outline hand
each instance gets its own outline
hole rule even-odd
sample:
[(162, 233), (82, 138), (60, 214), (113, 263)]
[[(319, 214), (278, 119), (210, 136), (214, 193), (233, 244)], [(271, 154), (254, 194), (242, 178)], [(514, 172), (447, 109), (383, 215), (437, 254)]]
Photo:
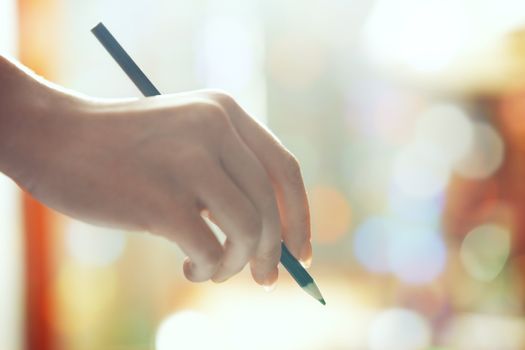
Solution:
[[(306, 193), (297, 161), (272, 134), (254, 120), (228, 95), (210, 90), (182, 94), (160, 96), (141, 100), (98, 101), (53, 92), (52, 97), (57, 102), (40, 104), (38, 110), (39, 118), (19, 128), (16, 145), (17, 161), (12, 177), (37, 199), (50, 207), (75, 218), (96, 224), (134, 230), (146, 230), (175, 241), (188, 257), (183, 266), (185, 276), (192, 281), (223, 281), (240, 271), (249, 261), (254, 280), (260, 284), (271, 285), (277, 280), (281, 239), (296, 257), (307, 262), (311, 257), (309, 214)], [(213, 220), (228, 237), (223, 247), (200, 216), (205, 209)]]

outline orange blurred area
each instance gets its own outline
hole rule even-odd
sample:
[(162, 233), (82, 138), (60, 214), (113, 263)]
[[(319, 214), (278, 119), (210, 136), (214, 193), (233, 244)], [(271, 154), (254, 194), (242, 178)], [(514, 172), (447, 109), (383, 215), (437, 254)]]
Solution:
[(351, 215), (351, 210), (350, 205), (344, 195), (335, 188), (324, 186), (315, 186), (309, 193), (310, 208), (312, 217), (312, 230), (315, 235), (315, 240), (320, 243), (333, 243), (347, 233), (350, 227)]
[(0, 349), (79, 350), (213, 349), (334, 350), (525, 350), (525, 156), (525, 2), (476, 0), (264, 1), (115, 0), (0, 0), (0, 53), (13, 55), (40, 75), (67, 88), (98, 97), (139, 97), (139, 93), (89, 31), (102, 20), (161, 91), (167, 94), (202, 88), (226, 89), (255, 118), (267, 125), (300, 162), (309, 197), (314, 255), (311, 271), (328, 304), (324, 307), (304, 293), (282, 267), (277, 288), (268, 294), (253, 282), (248, 268), (224, 284), (186, 282), (181, 271), (185, 255), (172, 243), (144, 232), (127, 232), (83, 224), (48, 210), (27, 196), (5, 177), (0, 178)]

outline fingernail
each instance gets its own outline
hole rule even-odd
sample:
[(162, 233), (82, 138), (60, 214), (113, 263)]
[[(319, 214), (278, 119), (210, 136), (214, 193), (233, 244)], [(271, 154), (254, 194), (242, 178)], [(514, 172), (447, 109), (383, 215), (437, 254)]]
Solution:
[(276, 286), (278, 279), (278, 268), (275, 268), (266, 278), (264, 282), (263, 281), (262, 286), (266, 292), (270, 292), (274, 290)]
[(213, 283), (220, 283), (224, 282), (229, 279), (229, 277), (224, 275), (222, 272), (223, 263), (220, 263), (211, 279)]
[(183, 270), (185, 275), (188, 280), (196, 282), (195, 270), (195, 266), (193, 262), (189, 258), (185, 258), (183, 265)]
[(262, 286), (265, 291), (269, 293), (270, 292), (274, 290), (276, 286), (277, 282), (278, 281), (274, 281), (273, 283), (266, 284), (266, 283), (262, 285)]
[(270, 277), (265, 280), (262, 285), (263, 289), (267, 292), (270, 292), (274, 290), (276, 286), (277, 282), (277, 279), (274, 277)]
[(190, 258), (186, 257), (184, 260), (183, 265), (183, 269), (185, 273), (191, 274), (193, 266), (192, 261), (191, 262)]
[(305, 268), (309, 268), (311, 266), (312, 260), (312, 247), (310, 242), (306, 242), (301, 251), (300, 257), (300, 261), (301, 265)]
[(226, 276), (224, 276), (218, 275), (220, 276), (214, 276), (210, 279), (215, 283), (222, 283), (228, 280), (230, 278)]
[(230, 278), (222, 276), (216, 277), (215, 276), (211, 278), (212, 282), (217, 283), (222, 283), (228, 280)]

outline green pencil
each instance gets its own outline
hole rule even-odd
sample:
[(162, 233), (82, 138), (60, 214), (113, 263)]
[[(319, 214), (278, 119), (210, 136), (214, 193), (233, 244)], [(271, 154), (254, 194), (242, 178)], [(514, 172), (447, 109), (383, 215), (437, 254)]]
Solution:
[[(162, 94), (152, 83), (104, 25), (103, 23), (98, 23), (91, 31), (141, 92), (145, 96), (153, 96)], [(288, 250), (284, 243), (282, 243), (282, 252), (280, 260), (281, 263), (301, 287), (305, 291), (324, 305), (326, 304), (324, 299), (321, 294), (319, 289), (313, 279), (303, 267)]]

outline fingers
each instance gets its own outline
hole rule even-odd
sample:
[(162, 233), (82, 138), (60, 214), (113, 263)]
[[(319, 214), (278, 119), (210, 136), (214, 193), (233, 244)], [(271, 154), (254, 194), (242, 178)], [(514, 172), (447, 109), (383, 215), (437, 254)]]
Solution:
[(276, 160), (273, 170), (277, 191), (279, 206), (283, 214), (284, 229), (283, 237), (286, 245), (295, 257), (299, 259), (307, 265), (310, 265), (312, 257), (310, 218), (308, 202), (306, 191), (298, 162), (288, 151), (282, 149), (276, 152), (281, 154), (281, 157)]
[(251, 262), (251, 269), (254, 279), (257, 283), (269, 286), (276, 282), (278, 275), (278, 265), (281, 253), (281, 222), (275, 194), (273, 188), (265, 170), (253, 153), (243, 142), (234, 129), (232, 135), (228, 135), (224, 142), (224, 149), (221, 156), (221, 160), (226, 171), (239, 187), (249, 198), (257, 210), (262, 222), (262, 231), (255, 255)]
[(233, 99), (223, 94), (212, 93), (214, 99), (218, 101), (230, 114), (235, 127), (243, 141), (251, 150), (262, 164), (272, 180), (277, 197), (283, 230), (283, 238), (286, 245), (294, 256), (304, 262), (310, 261), (312, 255), (309, 208), (306, 192), (299, 165), (297, 161), (271, 133), (249, 116), (237, 105)]
[(196, 206), (194, 210), (189, 210), (173, 213), (162, 223), (153, 229), (157, 233), (169, 239), (174, 240), (188, 257), (185, 261), (183, 267), (184, 274), (188, 280), (195, 282), (200, 282), (208, 280), (214, 275), (220, 263), (223, 253), (223, 248), (222, 246), (198, 213)]
[(261, 218), (252, 203), (228, 176), (217, 161), (217, 164), (207, 167), (206, 179), (202, 180), (197, 188), (197, 195), (202, 203), (211, 213), (214, 222), (220, 227), (227, 237), (224, 247), (224, 254), (221, 263), (212, 278), (214, 282), (222, 282), (241, 271), (254, 255), (261, 235)]

